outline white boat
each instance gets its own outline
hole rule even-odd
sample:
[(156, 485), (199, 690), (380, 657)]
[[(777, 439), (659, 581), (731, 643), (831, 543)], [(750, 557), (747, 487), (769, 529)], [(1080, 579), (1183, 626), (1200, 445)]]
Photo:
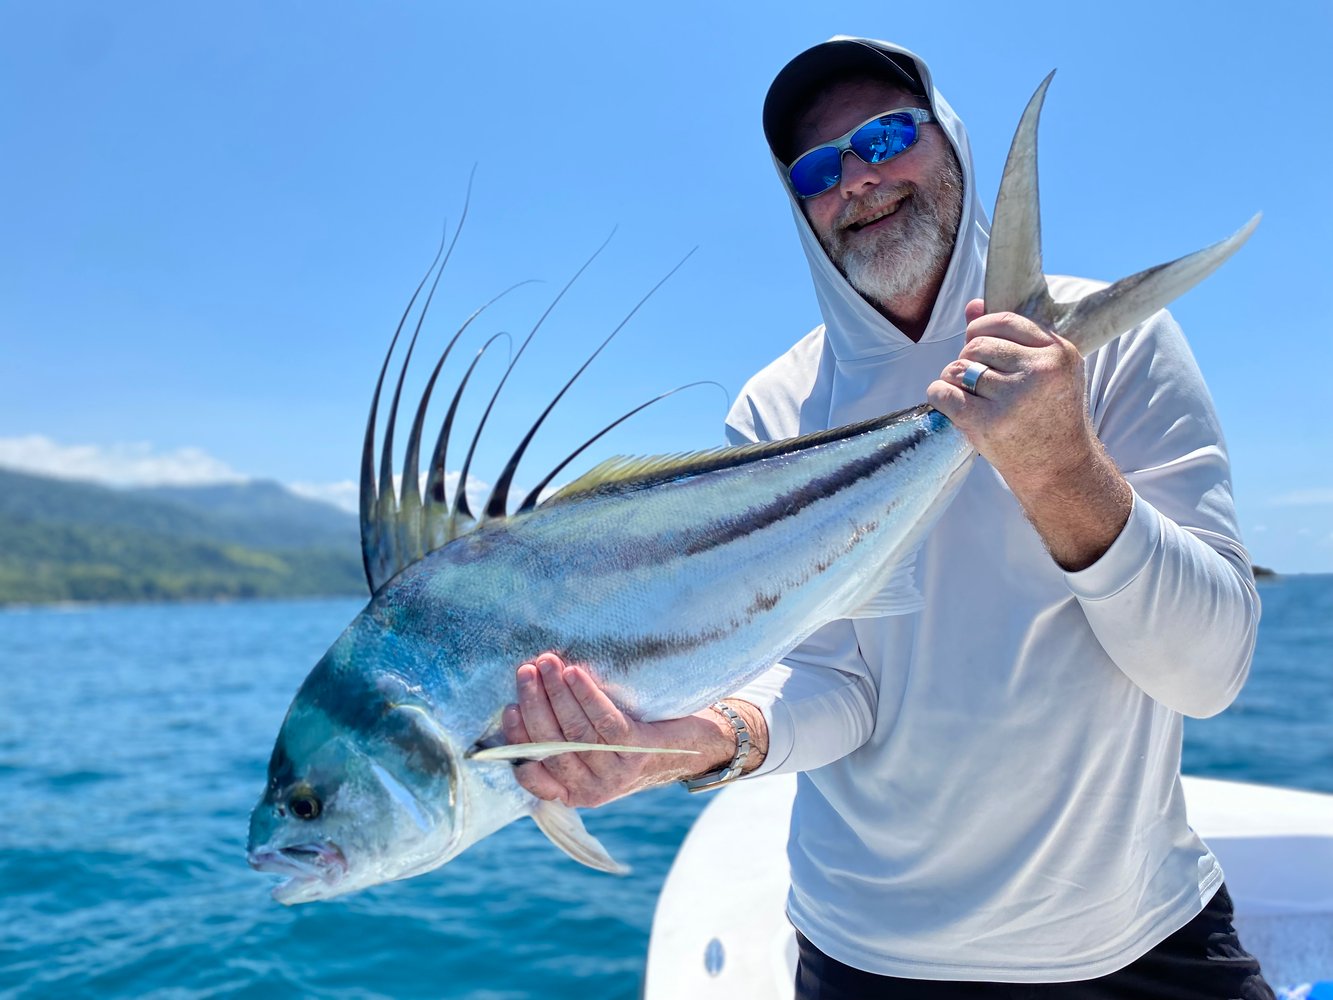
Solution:
[[(789, 879), (785, 849), (795, 777), (780, 776), (740, 782), (717, 793), (690, 830), (666, 879), (654, 916), (644, 984), (644, 1000), (786, 1000), (792, 997), (797, 952), (794, 933), (783, 912)], [(1288, 996), (1333, 997), (1333, 795), (1188, 776), (1183, 779), (1190, 822), (1221, 861), (1236, 910), (1235, 924), (1245, 947), (1258, 958), (1270, 984), (1294, 989)]]

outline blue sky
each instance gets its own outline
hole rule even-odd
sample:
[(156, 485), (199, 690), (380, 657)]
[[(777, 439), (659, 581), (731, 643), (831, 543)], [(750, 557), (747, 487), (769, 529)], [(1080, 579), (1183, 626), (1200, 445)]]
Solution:
[[(1050, 68), (1059, 68), (1043, 117), (1041, 151), (1046, 269), (1111, 279), (1216, 241), (1262, 209), (1265, 222), (1240, 256), (1174, 306), (1208, 380), (1228, 435), (1244, 534), (1256, 561), (1288, 571), (1333, 571), (1333, 431), (1326, 363), (1330, 329), (1318, 306), (1333, 276), (1329, 251), (1333, 8), (1327, 3), (820, 5), (787, 3), (503, 3), (2, 3), (0, 14), (0, 462), (126, 482), (231, 475), (272, 478), (320, 492), (353, 478), (372, 382), (394, 323), (477, 164), (470, 218), (425, 335), (435, 347), (480, 302), (521, 278), (542, 281), (515, 291), (478, 329), (524, 332), (553, 294), (614, 228), (615, 238), (545, 325), (491, 422), (474, 472), (486, 480), (557, 385), (662, 275), (695, 246), (696, 254), (640, 311), (540, 435), (521, 481), (533, 483), (574, 444), (626, 408), (678, 383), (713, 378), (733, 396), (747, 377), (818, 321), (808, 277), (757, 121), (769, 78), (796, 51), (838, 32), (896, 39), (928, 58), (942, 90), (969, 125), (984, 202), (991, 203), (1012, 129), (1029, 94)], [(619, 432), (598, 453), (675, 451), (718, 443), (725, 394), (705, 388), (675, 398)]]

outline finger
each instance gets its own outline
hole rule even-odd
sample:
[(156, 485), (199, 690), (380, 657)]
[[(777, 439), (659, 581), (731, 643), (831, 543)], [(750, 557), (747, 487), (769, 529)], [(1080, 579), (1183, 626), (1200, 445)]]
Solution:
[[(959, 358), (946, 365), (940, 376), (940, 381), (975, 399), (995, 399), (1005, 394), (1005, 382), (1011, 378), (1009, 373), (1000, 368), (975, 359)], [(979, 373), (973, 371), (980, 365)], [(972, 387), (968, 388), (969, 380)]]
[(985, 307), (982, 299), (978, 298), (968, 302), (965, 307), (965, 316), (966, 322), (970, 323), (979, 318), (985, 314)]
[(523, 721), (521, 710), (517, 704), (510, 704), (505, 707), (501, 716), (501, 728), (506, 742), (510, 744), (533, 742)]
[(566, 786), (562, 783), (545, 767), (543, 762), (529, 761), (516, 766), (513, 772), (520, 785), (536, 797), (547, 800), (557, 800), (569, 805), (570, 793)]
[[(567, 667), (562, 676), (602, 742), (633, 746), (635, 740), (629, 720), (592, 679), (585, 669), (578, 667)], [(589, 769), (607, 781), (621, 777), (627, 770), (636, 770), (645, 763), (639, 755), (606, 752), (602, 753), (586, 753), (581, 756)]]
[(984, 336), (968, 341), (959, 353), (960, 361), (979, 361), (1004, 373), (1011, 373), (1021, 371), (1031, 366), (1044, 348), (1020, 344), (1010, 340), (988, 336)]
[(523, 723), (530, 737), (529, 741), (557, 741), (566, 739), (550, 703), (536, 666), (530, 663), (519, 667), (517, 674), (518, 703)]
[[(536, 675), (534, 686), (541, 690), (541, 698), (533, 697), (535, 714), (551, 727), (551, 735), (539, 738), (560, 741), (585, 742), (598, 742), (595, 731), (560, 675), (564, 663), (557, 657), (545, 655), (538, 658), (532, 672)], [(572, 792), (596, 782), (596, 776), (580, 753), (565, 753), (546, 759), (543, 763), (547, 771), (558, 781)], [(524, 709), (525, 721), (534, 735), (533, 723)]]
[(578, 666), (564, 668), (563, 677), (571, 692), (592, 724), (601, 741), (614, 744), (625, 744), (630, 737), (631, 729), (628, 719), (609, 697), (593, 680), (585, 668)]
[(565, 661), (557, 654), (548, 650), (534, 659), (534, 664), (540, 668), (543, 664), (549, 663), (562, 670), (566, 665)]
[(1055, 343), (1055, 336), (1028, 318), (1012, 312), (1001, 312), (982, 315), (969, 321), (966, 332), (966, 339), (969, 344), (978, 337), (989, 337), (1030, 347), (1045, 347)]
[(952, 419), (969, 405), (967, 393), (951, 380), (943, 377), (930, 383), (926, 391), (927, 402), (932, 406)]
[[(515, 775), (521, 786), (540, 798), (568, 801), (568, 791), (540, 762), (532, 761), (516, 765)], [(505, 707), (502, 713), (502, 730), (507, 742), (513, 744), (531, 742), (530, 736), (523, 722), (521, 710), (517, 704), (512, 704)]]
[(562, 731), (564, 739), (577, 742), (602, 742), (592, 721), (575, 695), (565, 677), (565, 664), (554, 656), (537, 658), (537, 667), (547, 698)]
[(958, 385), (943, 378), (931, 383), (926, 389), (927, 400), (932, 406), (947, 417), (965, 433), (975, 424), (990, 404), (985, 398), (969, 394)]

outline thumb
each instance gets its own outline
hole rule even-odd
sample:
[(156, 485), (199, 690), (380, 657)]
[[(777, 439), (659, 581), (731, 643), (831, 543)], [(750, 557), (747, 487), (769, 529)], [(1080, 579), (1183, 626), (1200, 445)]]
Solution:
[(986, 313), (985, 306), (983, 300), (978, 298), (968, 302), (965, 307), (965, 316), (966, 322), (971, 323)]

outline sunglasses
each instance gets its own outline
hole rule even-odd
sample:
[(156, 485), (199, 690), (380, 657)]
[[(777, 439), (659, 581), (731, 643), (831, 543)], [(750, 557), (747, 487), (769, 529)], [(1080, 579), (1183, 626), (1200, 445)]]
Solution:
[(788, 183), (797, 197), (804, 200), (823, 193), (838, 184), (842, 177), (842, 157), (849, 149), (866, 164), (877, 164), (895, 157), (914, 145), (919, 136), (918, 125), (935, 121), (929, 110), (910, 107), (897, 109), (875, 116), (834, 140), (811, 149), (795, 159), (788, 169)]

